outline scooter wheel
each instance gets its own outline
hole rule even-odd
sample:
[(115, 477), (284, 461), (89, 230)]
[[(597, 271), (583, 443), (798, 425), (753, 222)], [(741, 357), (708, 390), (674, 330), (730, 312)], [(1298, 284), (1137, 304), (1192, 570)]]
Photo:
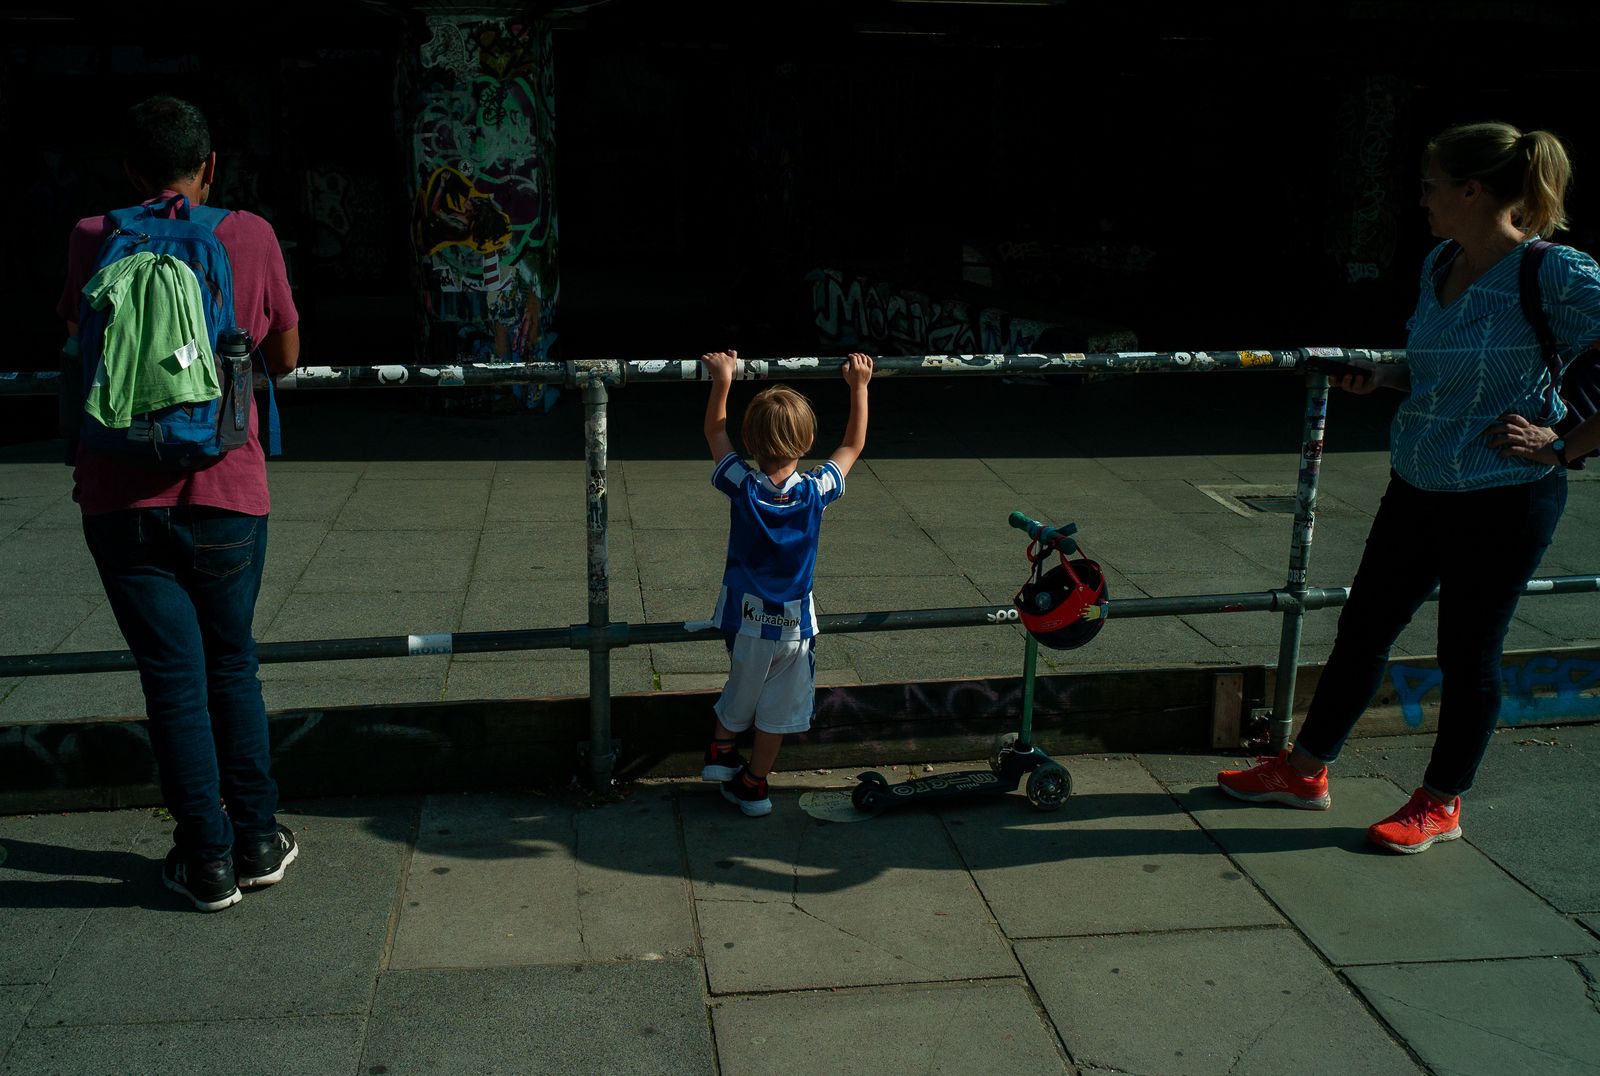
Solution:
[(992, 772), (998, 775), (1001, 771), (1003, 754), (1011, 749), (1020, 738), (1018, 732), (1008, 732), (995, 739), (989, 762)]
[(1029, 802), (1038, 810), (1051, 811), (1058, 809), (1071, 792), (1072, 784), (1070, 775), (1066, 769), (1058, 764), (1051, 762), (1040, 766), (1030, 773), (1027, 780), (1026, 793)]
[(887, 779), (877, 772), (867, 772), (858, 776), (858, 784), (852, 792), (852, 804), (858, 810), (870, 812), (876, 809), (873, 799), (879, 791), (889, 788)]

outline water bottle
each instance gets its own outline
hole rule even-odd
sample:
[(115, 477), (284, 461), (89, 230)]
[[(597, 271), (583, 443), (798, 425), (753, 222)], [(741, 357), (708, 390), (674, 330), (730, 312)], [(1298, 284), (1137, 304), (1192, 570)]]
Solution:
[(225, 380), (224, 393), (226, 402), (231, 404), (233, 415), (233, 430), (248, 431), (248, 406), (251, 398), (253, 341), (247, 331), (237, 326), (220, 331), (218, 337), (217, 348), (219, 364)]

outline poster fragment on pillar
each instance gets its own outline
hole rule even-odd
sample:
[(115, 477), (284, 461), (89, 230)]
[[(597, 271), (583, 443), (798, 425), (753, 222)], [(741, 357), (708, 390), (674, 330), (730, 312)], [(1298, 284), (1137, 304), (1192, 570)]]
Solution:
[[(553, 182), (554, 106), (551, 36), (547, 28), (521, 16), (430, 15), (426, 18), (411, 87), (412, 242), (419, 261), (427, 332), (420, 359), (429, 362), (529, 362), (546, 360), (554, 340), (553, 319), (559, 293), (558, 231)], [(517, 386), (516, 395), (528, 407), (548, 408), (556, 395), (555, 387)]]

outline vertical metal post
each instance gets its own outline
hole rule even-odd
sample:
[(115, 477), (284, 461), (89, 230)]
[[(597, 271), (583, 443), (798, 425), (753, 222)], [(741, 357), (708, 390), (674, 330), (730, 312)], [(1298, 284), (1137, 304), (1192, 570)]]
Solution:
[(1036, 666), (1038, 643), (1030, 631), (1026, 636), (1023, 684), (1024, 689), (1021, 724), (1017, 748), (1025, 751), (1031, 744)]
[(603, 791), (610, 787), (615, 760), (611, 729), (611, 704), (609, 674), (609, 639), (606, 631), (609, 621), (607, 462), (607, 390), (602, 373), (591, 370), (584, 383), (587, 462), (587, 561), (590, 640), (589, 651), (589, 681), (591, 737), (587, 752), (592, 790)]
[(1307, 377), (1306, 406), (1291, 552), (1286, 588), (1295, 600), (1284, 613), (1277, 667), (1277, 677), (1270, 732), (1270, 747), (1276, 752), (1287, 746), (1293, 731), (1293, 705), (1303, 621), (1309, 559), (1313, 537), (1317, 491), (1326, 422), (1329, 382), (1325, 373), (1309, 373)]

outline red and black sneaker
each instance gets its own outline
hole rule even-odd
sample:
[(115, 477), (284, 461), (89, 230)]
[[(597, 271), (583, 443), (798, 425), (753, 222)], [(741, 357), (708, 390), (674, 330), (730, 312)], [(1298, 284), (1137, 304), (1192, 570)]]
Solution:
[(732, 741), (720, 741), (713, 739), (708, 744), (705, 752), (702, 773), (702, 780), (723, 782), (731, 780), (745, 767), (746, 761)]
[(732, 779), (722, 782), (722, 794), (725, 799), (737, 805), (746, 816), (762, 816), (770, 813), (773, 808), (768, 791), (768, 783), (766, 777), (756, 777), (750, 773), (747, 765), (742, 767)]

